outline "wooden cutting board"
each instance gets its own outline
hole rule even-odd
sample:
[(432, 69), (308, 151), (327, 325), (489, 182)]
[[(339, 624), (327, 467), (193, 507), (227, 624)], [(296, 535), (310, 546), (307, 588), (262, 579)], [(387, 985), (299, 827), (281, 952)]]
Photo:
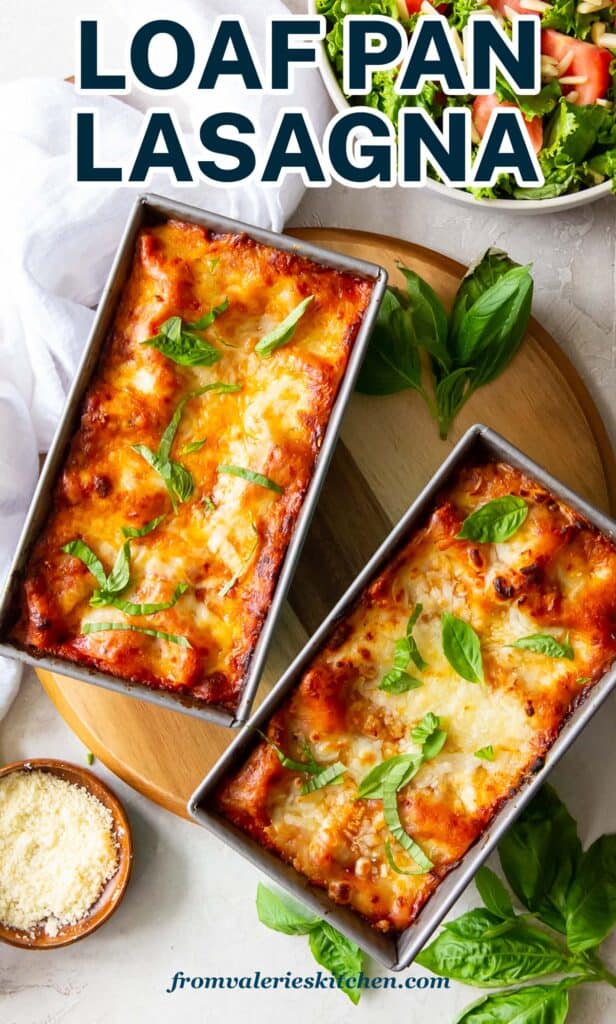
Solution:
[[(458, 417), (448, 441), (442, 442), (420, 396), (410, 391), (386, 398), (353, 396), (328, 477), (276, 637), (258, 697), (262, 699), (290, 661), (470, 423), (481, 421), (497, 430), (574, 489), (606, 511), (616, 506), (616, 465), (609, 440), (592, 400), (576, 371), (556, 343), (534, 320), (524, 343), (505, 375), (476, 394)], [(188, 796), (235, 735), (233, 731), (41, 670), (40, 681), (62, 715), (90, 751), (130, 785), (174, 813), (184, 815)], [(424, 276), (448, 305), (465, 270), (455, 262), (428, 249), (396, 239), (341, 229), (300, 229), (293, 233), (315, 244), (385, 265), (394, 284), (402, 284), (398, 259)]]

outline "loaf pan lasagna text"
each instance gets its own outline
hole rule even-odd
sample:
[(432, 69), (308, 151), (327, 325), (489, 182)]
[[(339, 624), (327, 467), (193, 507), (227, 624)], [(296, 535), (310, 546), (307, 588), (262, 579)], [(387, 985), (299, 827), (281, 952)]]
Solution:
[(223, 816), (327, 892), (336, 903), (349, 905), (380, 931), (395, 934), (408, 927), (447, 873), (455, 866), (529, 774), (538, 769), (569, 714), (607, 670), (616, 656), (616, 548), (609, 539), (527, 476), (503, 463), (489, 462), (464, 468), (440, 497), (424, 525), (408, 537), (386, 569), (375, 579), (304, 673), (296, 689), (269, 721), (266, 734), (243, 766), (218, 787), (214, 805)]
[(317, 458), (333, 404), (373, 288), (373, 282), (264, 245), (243, 234), (217, 233), (177, 219), (141, 230), (132, 267), (101, 362), (83, 402), (81, 418), (55, 491), (50, 516), (29, 560), (22, 589), (20, 615), (11, 640), (39, 654), (51, 654), (129, 680), (177, 692), (230, 709), (237, 707), (249, 665)]

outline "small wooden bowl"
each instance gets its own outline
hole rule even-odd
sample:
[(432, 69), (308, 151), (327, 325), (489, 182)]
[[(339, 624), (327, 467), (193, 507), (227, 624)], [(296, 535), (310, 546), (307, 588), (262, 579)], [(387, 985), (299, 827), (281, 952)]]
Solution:
[(82, 767), (59, 760), (34, 759), (14, 763), (0, 769), (0, 779), (13, 772), (35, 770), (49, 772), (70, 783), (79, 785), (99, 800), (111, 813), (113, 821), (113, 831), (118, 853), (118, 866), (116, 872), (106, 884), (97, 901), (80, 921), (60, 928), (56, 936), (45, 934), (44, 926), (40, 925), (29, 934), (6, 926), (0, 920), (0, 940), (17, 947), (40, 950), (56, 948), (71, 944), (96, 930), (111, 916), (119, 905), (125, 893), (131, 870), (133, 857), (133, 847), (130, 825), (123, 807), (112, 791), (91, 772)]

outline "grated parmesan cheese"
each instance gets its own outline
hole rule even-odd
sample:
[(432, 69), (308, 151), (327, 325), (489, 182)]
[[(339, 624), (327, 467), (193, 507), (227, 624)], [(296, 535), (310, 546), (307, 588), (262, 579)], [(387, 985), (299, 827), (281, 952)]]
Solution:
[(0, 780), (0, 919), (6, 926), (30, 933), (39, 925), (43, 925), (46, 933), (54, 937), (64, 925), (74, 924), (85, 916), (117, 869), (118, 855), (113, 834), (113, 820), (110, 810), (83, 788), (47, 772), (32, 770), (11, 773)]

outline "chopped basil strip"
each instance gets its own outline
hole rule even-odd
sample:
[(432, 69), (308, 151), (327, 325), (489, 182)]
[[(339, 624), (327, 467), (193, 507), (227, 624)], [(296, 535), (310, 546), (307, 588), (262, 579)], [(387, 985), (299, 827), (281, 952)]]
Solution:
[(424, 868), (406, 869), (400, 868), (396, 863), (394, 859), (389, 840), (385, 841), (385, 855), (389, 865), (396, 873), (406, 875), (415, 875), (424, 874), (425, 872)]
[(203, 499), (203, 505), (210, 511), (215, 511), (216, 509), (215, 504), (210, 496), (206, 495)]
[(131, 446), (163, 479), (175, 511), (177, 507), (176, 501), (183, 503), (192, 496), (194, 489), (194, 481), (189, 471), (179, 463), (170, 459), (170, 453), (184, 409), (188, 401), (209, 392), (222, 393), (234, 393), (242, 390), (240, 385), (221, 382), (214, 382), (188, 394), (182, 398), (162, 436), (157, 453), (153, 452), (147, 445), (137, 444)]
[(121, 622), (88, 622), (83, 625), (81, 632), (85, 634), (104, 631), (134, 631), (152, 637), (175, 643), (186, 648), (191, 648), (192, 646), (187, 638), (153, 629)]
[(591, 677), (585, 676), (587, 677), (581, 677), (575, 680), (576, 684), (576, 685), (581, 686), (585, 685), (591, 682)]
[(199, 451), (207, 442), (207, 438), (192, 442), (185, 446), (182, 450), (181, 454), (184, 455)]
[(411, 736), (414, 741), (422, 746), (422, 756), (424, 761), (433, 759), (441, 750), (445, 743), (447, 738), (447, 734), (444, 730), (440, 728), (441, 722), (440, 717), (429, 711), (423, 718), (419, 724), (412, 729)]
[(255, 539), (249, 553), (238, 571), (220, 590), (219, 595), (224, 598), (236, 584), (246, 571), (257, 549), (259, 542), (259, 534), (253, 521), (251, 525), (255, 535)]
[(231, 464), (220, 464), (218, 467), (218, 472), (239, 477), (250, 483), (266, 488), (279, 494), (283, 493), (283, 488), (268, 477), (246, 468)]
[(111, 604), (115, 607), (129, 615), (136, 616), (146, 616), (167, 610), (173, 607), (181, 596), (185, 593), (188, 588), (188, 584), (184, 583), (178, 583), (170, 600), (162, 603), (148, 603), (136, 604), (122, 598), (116, 598), (107, 603)]
[(171, 317), (162, 324), (156, 336), (141, 343), (154, 348), (177, 364), (188, 366), (201, 365), (210, 366), (219, 361), (221, 355), (211, 343), (194, 332), (206, 330), (229, 306), (226, 298), (221, 305), (214, 308), (196, 322), (185, 322), (178, 316)]
[(220, 261), (221, 257), (219, 256), (213, 258), (208, 261), (208, 268), (211, 273), (215, 270), (217, 266)]
[(507, 495), (488, 502), (471, 513), (465, 520), (456, 538), (486, 543), (491, 542), (498, 543), (506, 541), (515, 534), (527, 518), (528, 512), (528, 506), (525, 500), (513, 495)]
[(490, 744), (479, 749), (475, 751), (474, 756), (479, 759), (490, 761), (494, 761), (495, 757), (494, 747)]
[(389, 693), (400, 694), (422, 686), (423, 682), (405, 671), (411, 660), (419, 670), (427, 668), (427, 664), (422, 657), (412, 634), (414, 626), (423, 609), (422, 604), (416, 604), (407, 624), (405, 637), (396, 641), (394, 651), (394, 668), (384, 676), (380, 684), (379, 689)]
[(272, 748), (283, 767), (295, 772), (315, 774), (321, 773), (322, 767), (315, 760), (308, 748), (304, 748), (309, 757), (309, 761), (305, 762), (300, 761), (290, 758), (271, 740), (263, 733), (259, 730), (257, 730), (262, 739)]
[(383, 787), (383, 811), (385, 822), (392, 835), (413, 858), (424, 874), (432, 870), (433, 864), (420, 847), (405, 830), (399, 815), (397, 800), (398, 790), (405, 784), (404, 780), (405, 776), (404, 766), (400, 765), (398, 769), (391, 772)]
[(311, 295), (298, 304), (294, 309), (277, 327), (260, 339), (255, 348), (256, 354), (263, 358), (268, 357), (277, 349), (292, 339), (298, 323), (313, 300), (315, 295)]
[(143, 537), (154, 531), (163, 520), (165, 517), (165, 513), (153, 519), (142, 527), (138, 528), (127, 526), (122, 526), (122, 531), (125, 537), (130, 538), (138, 538)]
[(554, 637), (548, 634), (533, 634), (519, 639), (515, 641), (509, 646), (513, 648), (521, 649), (555, 658), (562, 658), (570, 660), (574, 660), (574, 651), (567, 638), (563, 643), (557, 641)]
[(62, 546), (61, 550), (66, 553), (80, 560), (87, 567), (94, 577), (100, 588), (104, 588), (107, 583), (107, 576), (103, 566), (98, 558), (85, 542), (79, 539), (75, 539)]
[(345, 766), (340, 762), (336, 762), (317, 772), (319, 774), (313, 774), (302, 784), (301, 794), (305, 795), (331, 784), (337, 784), (342, 782), (342, 776), (347, 770)]
[(483, 669), (480, 642), (478, 636), (470, 625), (452, 614), (445, 612), (442, 616), (442, 639), (443, 651), (449, 663), (456, 673), (468, 681), (474, 683), (484, 682)]

